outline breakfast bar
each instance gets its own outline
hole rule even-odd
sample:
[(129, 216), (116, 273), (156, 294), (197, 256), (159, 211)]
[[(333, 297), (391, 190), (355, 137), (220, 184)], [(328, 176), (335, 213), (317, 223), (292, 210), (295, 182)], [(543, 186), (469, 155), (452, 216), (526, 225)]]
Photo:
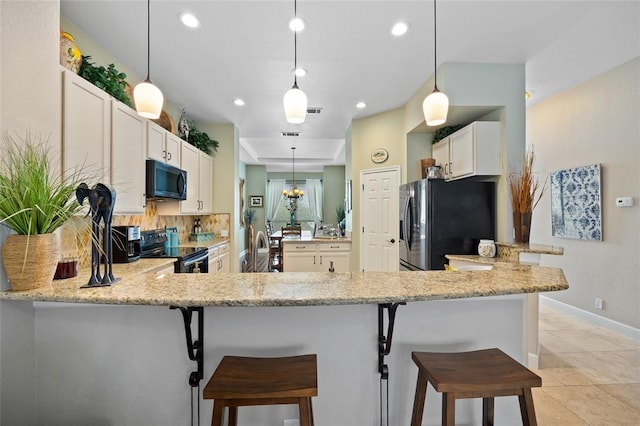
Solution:
[[(145, 271), (126, 271), (127, 265), (114, 265), (122, 280), (112, 287), (81, 289), (85, 275), (26, 292), (0, 292), (3, 303), (35, 302), (37, 332), (46, 337), (38, 346), (38, 415), (58, 421), (95, 421), (101, 414), (90, 411), (91, 398), (99, 398), (115, 423), (138, 423), (150, 420), (156, 424), (174, 424), (188, 418), (188, 404), (177, 397), (190, 390), (185, 379), (193, 365), (184, 355), (184, 333), (178, 320), (161, 307), (179, 307), (183, 313), (188, 337), (192, 331), (200, 344), (199, 372), (208, 377), (223, 354), (273, 356), (313, 352), (318, 354), (319, 396), (314, 410), (318, 424), (362, 425), (375, 423), (384, 415), (378, 412), (378, 384), (391, 369), (389, 390), (390, 424), (407, 424), (416, 372), (410, 367), (410, 350), (464, 350), (497, 346), (522, 362), (526, 353), (526, 294), (568, 289), (562, 269), (532, 265), (498, 264), (490, 271), (240, 274), (165, 274), (166, 266), (161, 260), (145, 260)], [(251, 409), (243, 411), (244, 424), (265, 424), (268, 415), (268, 424), (278, 424), (287, 418), (297, 418), (288, 406), (267, 412)], [(154, 391), (153, 403), (162, 406), (156, 410), (131, 410), (122, 399)], [(517, 408), (495, 404), (501, 418), (518, 418)], [(202, 409), (202, 425), (208, 421), (211, 408), (207, 403)], [(73, 371), (92, 371), (96, 378), (70, 375)], [(191, 324), (191, 314), (199, 313), (198, 324)], [(67, 392), (79, 399), (70, 401)], [(478, 410), (468, 409), (471, 418)], [(190, 357), (198, 352), (191, 346)]]

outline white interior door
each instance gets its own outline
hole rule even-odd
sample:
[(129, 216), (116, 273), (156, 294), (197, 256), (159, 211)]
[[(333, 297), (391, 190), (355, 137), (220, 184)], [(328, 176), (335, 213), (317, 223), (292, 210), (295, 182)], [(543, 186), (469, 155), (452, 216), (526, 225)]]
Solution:
[(360, 178), (362, 194), (361, 215), (362, 230), (361, 264), (364, 271), (397, 271), (399, 266), (398, 240), (399, 220), (399, 187), (400, 171), (399, 167), (361, 171)]

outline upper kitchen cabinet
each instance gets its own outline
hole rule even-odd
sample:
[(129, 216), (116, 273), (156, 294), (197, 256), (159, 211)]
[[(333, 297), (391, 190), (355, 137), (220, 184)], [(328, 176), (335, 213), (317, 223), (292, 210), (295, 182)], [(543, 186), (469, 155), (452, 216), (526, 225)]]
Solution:
[(73, 173), (73, 170), (81, 167), (84, 173), (95, 178), (97, 182), (110, 184), (110, 177), (111, 157), (110, 153), (111, 139), (111, 97), (106, 93), (89, 82), (71, 72), (63, 72), (63, 96), (62, 103), (63, 107), (62, 122), (62, 167), (65, 172)]
[(63, 71), (62, 154), (64, 171), (71, 171), (80, 168), (97, 182), (107, 185), (116, 190), (117, 194), (114, 214), (143, 214), (145, 205), (145, 172), (144, 163), (146, 151), (147, 120), (141, 117), (131, 108), (115, 100), (108, 94), (72, 72)]
[(180, 153), (181, 139), (148, 119), (147, 124), (147, 158), (153, 159), (167, 163), (175, 167), (180, 167)]
[(111, 185), (116, 191), (117, 195), (115, 207), (115, 213), (126, 214), (143, 214), (146, 202), (145, 193), (145, 159), (147, 136), (147, 120), (139, 116), (136, 111), (120, 102), (112, 100), (111, 129), (112, 142), (111, 147)]
[(432, 157), (436, 160), (436, 164), (442, 166), (445, 180), (452, 180), (479, 175), (494, 176), (502, 174), (500, 153), (501, 137), (501, 122), (485, 122), (477, 121), (468, 125), (440, 141), (432, 146)]
[(187, 172), (187, 198), (183, 201), (166, 201), (157, 203), (158, 214), (163, 215), (175, 215), (179, 214), (194, 215), (209, 214), (213, 213), (213, 186), (212, 182), (213, 176), (213, 158), (186, 142), (181, 140), (181, 148), (180, 153), (181, 161), (180, 168)]

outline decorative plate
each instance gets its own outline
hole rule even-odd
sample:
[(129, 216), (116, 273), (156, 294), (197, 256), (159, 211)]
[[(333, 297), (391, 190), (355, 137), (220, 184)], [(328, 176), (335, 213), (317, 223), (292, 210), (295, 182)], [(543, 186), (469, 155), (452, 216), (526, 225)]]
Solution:
[(371, 161), (374, 163), (381, 163), (385, 162), (388, 158), (389, 155), (387, 150), (382, 148), (378, 148), (378, 149), (373, 150), (371, 154)]

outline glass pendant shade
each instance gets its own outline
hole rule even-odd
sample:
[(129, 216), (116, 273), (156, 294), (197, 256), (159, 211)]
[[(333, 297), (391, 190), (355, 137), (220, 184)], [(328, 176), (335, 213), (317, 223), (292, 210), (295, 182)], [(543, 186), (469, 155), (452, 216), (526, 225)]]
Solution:
[(294, 124), (299, 124), (305, 121), (307, 110), (307, 97), (305, 93), (298, 88), (297, 84), (294, 83), (293, 87), (286, 92), (283, 99), (283, 103), (287, 122)]
[(428, 126), (437, 126), (445, 123), (447, 118), (449, 103), (448, 97), (436, 88), (429, 96), (427, 96), (423, 102), (423, 112)]
[(160, 117), (163, 105), (163, 95), (159, 88), (152, 84), (151, 80), (146, 80), (135, 86), (133, 93), (136, 110), (140, 116), (151, 119), (156, 119)]

